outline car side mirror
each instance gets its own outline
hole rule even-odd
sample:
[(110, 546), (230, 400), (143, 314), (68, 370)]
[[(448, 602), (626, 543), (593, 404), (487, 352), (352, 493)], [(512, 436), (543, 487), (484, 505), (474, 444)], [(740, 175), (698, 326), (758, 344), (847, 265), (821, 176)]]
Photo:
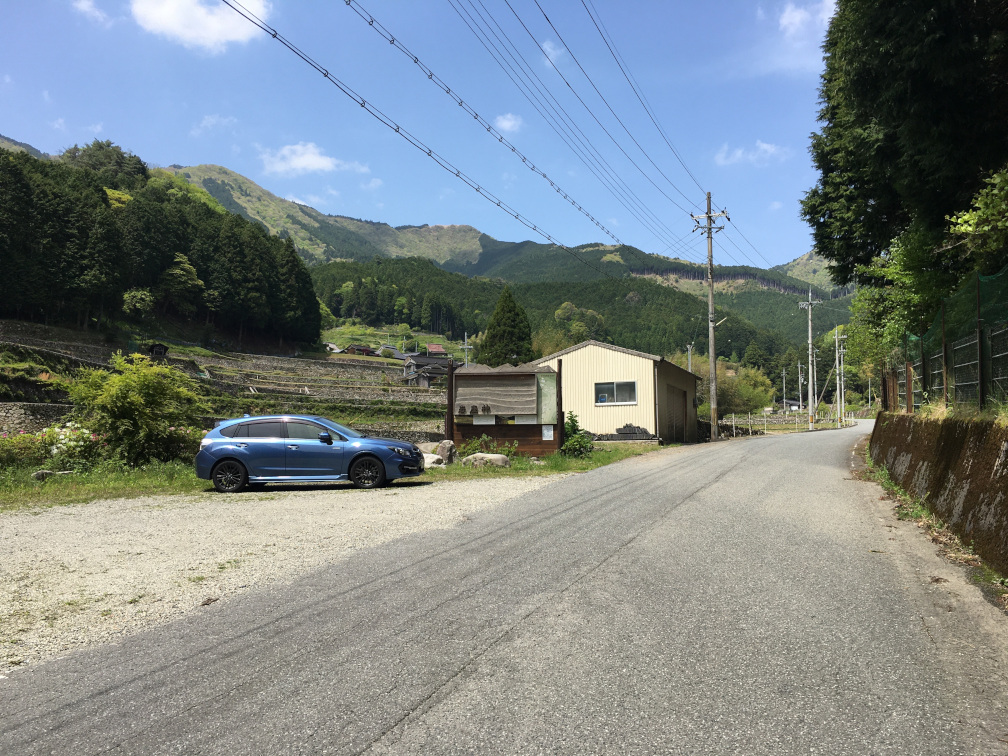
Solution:
[(333, 441), (332, 437), (329, 432), (323, 431), (318, 434), (318, 438), (320, 442), (328, 445), (332, 445)]

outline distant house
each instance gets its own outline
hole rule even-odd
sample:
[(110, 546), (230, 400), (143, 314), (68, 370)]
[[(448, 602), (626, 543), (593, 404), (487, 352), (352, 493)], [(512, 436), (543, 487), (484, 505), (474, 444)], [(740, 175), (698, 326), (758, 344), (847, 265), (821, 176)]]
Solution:
[(344, 354), (361, 356), (376, 356), (376, 350), (369, 346), (356, 344), (350, 344), (343, 351)]
[(148, 354), (153, 357), (163, 357), (169, 352), (169, 347), (162, 343), (158, 342), (150, 343), (147, 348)]
[(404, 379), (408, 385), (420, 386), (429, 388), (433, 383), (445, 378), (448, 374), (451, 361), (450, 357), (442, 357), (423, 355), (409, 355), (404, 358)]
[(538, 360), (534, 363), (557, 369), (562, 360), (562, 404), (564, 411), (576, 414), (581, 428), (604, 438), (659, 438), (664, 442), (697, 442), (696, 385), (698, 376), (658, 356), (595, 341), (586, 341)]
[(448, 353), (442, 344), (427, 344), (425, 345), (428, 356), (448, 357)]

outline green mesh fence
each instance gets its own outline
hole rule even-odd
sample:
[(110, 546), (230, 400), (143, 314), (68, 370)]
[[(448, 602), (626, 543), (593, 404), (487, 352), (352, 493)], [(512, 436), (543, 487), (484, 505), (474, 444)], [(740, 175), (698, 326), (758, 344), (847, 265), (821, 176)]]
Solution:
[(905, 363), (911, 363), (913, 374), (913, 402), (915, 406), (924, 401), (939, 401), (946, 395), (951, 402), (976, 404), (989, 399), (1000, 402), (1008, 401), (1008, 266), (996, 275), (988, 276), (973, 274), (958, 291), (944, 301), (942, 310), (935, 317), (927, 331), (919, 336), (907, 335), (903, 353), (898, 361), (903, 367), (898, 371), (900, 384), (899, 399), (901, 407), (907, 407), (905, 380)]

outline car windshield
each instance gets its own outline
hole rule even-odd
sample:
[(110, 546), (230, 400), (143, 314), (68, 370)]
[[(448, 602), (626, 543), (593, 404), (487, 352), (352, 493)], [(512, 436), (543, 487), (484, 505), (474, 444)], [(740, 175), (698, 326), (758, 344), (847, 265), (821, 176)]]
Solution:
[(347, 438), (363, 438), (364, 435), (354, 430), (326, 418), (319, 417), (317, 419), (323, 422), (331, 428)]

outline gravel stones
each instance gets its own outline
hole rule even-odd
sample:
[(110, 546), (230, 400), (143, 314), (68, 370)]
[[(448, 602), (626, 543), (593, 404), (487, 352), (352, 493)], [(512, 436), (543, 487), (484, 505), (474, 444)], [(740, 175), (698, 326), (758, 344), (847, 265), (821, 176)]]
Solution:
[(288, 581), (315, 568), (340, 561), (358, 549), (379, 545), (410, 533), (454, 527), (471, 515), (547, 485), (558, 476), (437, 482), (401, 481), (379, 490), (361, 491), (345, 486), (296, 486), (232, 495), (161, 496), (91, 502), (87, 504), (0, 514), (0, 676), (16, 666), (59, 656), (82, 646), (113, 641), (254, 587)]

